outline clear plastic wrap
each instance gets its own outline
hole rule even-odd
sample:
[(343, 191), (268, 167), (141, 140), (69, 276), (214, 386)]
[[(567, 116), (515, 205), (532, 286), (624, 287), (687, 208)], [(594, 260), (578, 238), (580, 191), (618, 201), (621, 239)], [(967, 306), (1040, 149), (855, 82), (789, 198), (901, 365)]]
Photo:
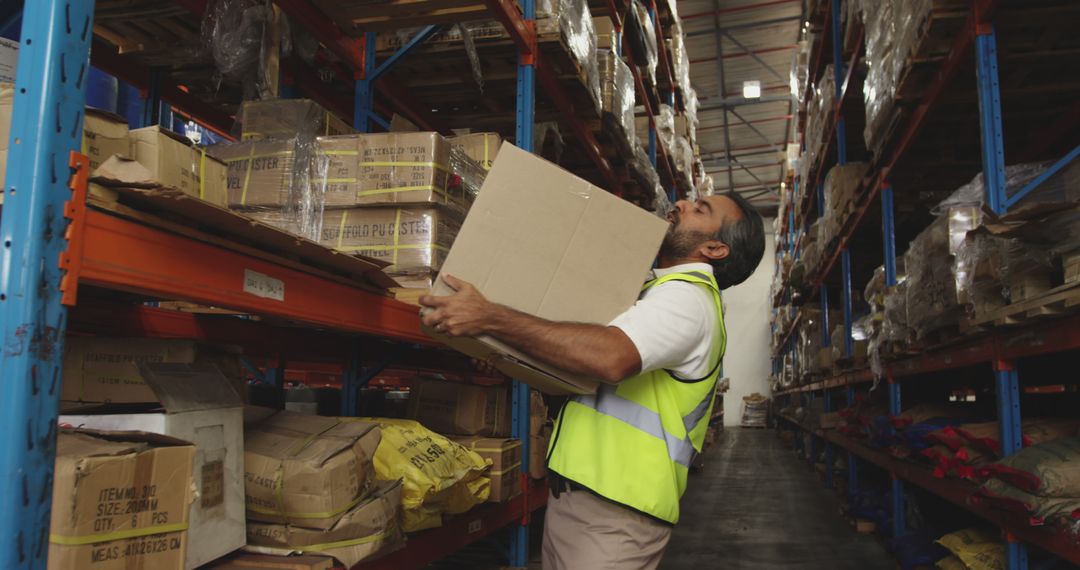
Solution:
[(460, 186), (467, 210), (479, 193), (487, 174), (485, 167), (479, 162), (470, 157), (465, 147), (455, 144), (451, 144), (449, 152), (449, 165), (451, 176), (449, 185), (453, 187)]
[(666, 104), (660, 104), (658, 115), (655, 118), (657, 138), (671, 153), (675, 148), (676, 142), (675, 113), (673, 108)]
[(268, 100), (244, 101), (238, 121), (242, 141), (259, 140), (287, 140), (299, 137), (328, 136), (352, 134), (355, 132), (348, 124), (312, 100), (306, 99), (274, 99)]
[(554, 164), (560, 164), (563, 150), (565, 146), (565, 142), (561, 133), (558, 123), (553, 121), (548, 121), (534, 124), (533, 137), (533, 151)]
[(702, 176), (700, 180), (695, 187), (696, 190), (699, 196), (709, 196), (714, 194), (715, 190), (713, 176), (705, 174), (707, 175)]
[(674, 147), (669, 147), (670, 151), (673, 155), (677, 175), (681, 177), (687, 188), (693, 188), (693, 173), (694, 161), (693, 150), (689, 142), (686, 137), (676, 134)]
[(456, 26), (459, 30), (469, 60), (473, 78), (481, 93), (484, 91), (484, 83), (482, 67), (473, 36), (470, 29), (463, 24), (457, 24)]
[(627, 157), (636, 145), (635, 124), (635, 89), (633, 77), (630, 69), (619, 56), (608, 50), (598, 50), (597, 56), (601, 79), (602, 120), (608, 129), (616, 134), (620, 143), (620, 152)]
[(699, 106), (699, 100), (695, 89), (691, 86), (684, 94), (684, 116), (687, 122), (687, 135), (692, 145), (697, 145), (696, 135), (699, 124), (698, 114)]
[(824, 151), (825, 140), (825, 127), (834, 111), (835, 95), (835, 82), (831, 64), (825, 67), (823, 76), (815, 87), (808, 106), (805, 135), (805, 147), (809, 164), (816, 164)]
[(218, 73), (224, 78), (243, 85), (245, 98), (261, 97), (267, 86), (267, 79), (262, 68), (263, 55), (269, 46), (266, 35), (271, 27), (267, 24), (273, 16), (272, 8), (265, 3), (257, 0), (218, 0), (208, 8), (201, 29), (202, 42), (213, 60)]
[(981, 225), (981, 210), (971, 207), (951, 207), (913, 240), (905, 257), (908, 278), (907, 301), (908, 323), (915, 331), (920, 340), (937, 330), (954, 325), (962, 315), (963, 311), (957, 289), (957, 254), (961, 249), (968, 232)]
[(820, 239), (823, 244), (827, 244), (837, 237), (848, 218), (853, 206), (859, 186), (869, 167), (869, 163), (859, 162), (853, 162), (843, 165), (837, 165), (830, 169), (826, 175), (824, 184), (825, 204), (824, 210), (821, 214), (822, 221)]
[(655, 27), (646, 7), (640, 0), (632, 0), (628, 16), (625, 20), (626, 33), (623, 40), (632, 53), (635, 64), (646, 73), (650, 84), (655, 85), (658, 60), (658, 53), (657, 36)]
[(596, 34), (591, 13), (586, 2), (578, 0), (560, 0), (558, 18), (560, 30), (563, 40), (575, 60), (584, 74), (588, 89), (593, 99), (597, 113), (601, 111), (601, 99), (600, 76), (597, 64), (597, 45)]
[(680, 23), (676, 22), (671, 26), (671, 54), (673, 65), (674, 80), (681, 93), (685, 94), (691, 89), (690, 74), (690, 59), (685, 44), (682, 28)]
[(814, 40), (814, 35), (810, 33), (806, 33), (806, 38), (798, 42), (796, 51), (794, 55), (790, 72), (790, 86), (791, 92), (797, 99), (798, 104), (800, 108), (804, 107), (807, 103), (806, 98), (808, 90), (809, 76), (809, 62), (811, 50)]

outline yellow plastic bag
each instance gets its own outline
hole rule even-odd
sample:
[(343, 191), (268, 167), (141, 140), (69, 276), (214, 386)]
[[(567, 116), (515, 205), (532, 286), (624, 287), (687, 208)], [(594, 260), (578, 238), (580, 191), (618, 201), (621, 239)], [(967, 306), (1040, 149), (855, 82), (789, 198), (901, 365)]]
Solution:
[(968, 568), (960, 559), (953, 555), (950, 555), (936, 562), (936, 567), (941, 570), (968, 570)]
[(441, 515), (462, 513), (487, 500), (490, 493), (490, 479), (483, 475), (488, 463), (478, 454), (425, 428), (416, 421), (380, 418), (368, 418), (364, 420), (378, 423), (382, 430), (382, 439), (374, 457), (377, 478), (381, 480), (403, 480), (402, 501), (404, 512), (404, 531), (409, 532), (441, 526)]
[(976, 528), (971, 528), (954, 532), (941, 537), (937, 542), (950, 551), (970, 570), (1006, 570), (1006, 556), (1004, 543), (994, 538), (991, 534)]

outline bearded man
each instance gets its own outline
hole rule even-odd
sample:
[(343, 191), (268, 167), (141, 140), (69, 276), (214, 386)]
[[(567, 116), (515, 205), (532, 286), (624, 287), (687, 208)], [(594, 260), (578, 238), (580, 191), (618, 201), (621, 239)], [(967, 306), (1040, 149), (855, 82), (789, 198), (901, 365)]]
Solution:
[(605, 326), (544, 320), (486, 300), (473, 286), (447, 275), (444, 279), (455, 291), (454, 295), (422, 298), (420, 303), (433, 309), (424, 316), (423, 323), (451, 336), (489, 335), (541, 361), (573, 373), (588, 375), (604, 382), (596, 394), (571, 398), (558, 414), (547, 455), (551, 491), (545, 516), (543, 563), (547, 570), (656, 569), (679, 517), (679, 501), (686, 488), (688, 469), (696, 453), (700, 453), (710, 417), (727, 338), (720, 291), (746, 280), (760, 263), (765, 247), (763, 219), (744, 198), (732, 193), (677, 202), (652, 275), (636, 304)]

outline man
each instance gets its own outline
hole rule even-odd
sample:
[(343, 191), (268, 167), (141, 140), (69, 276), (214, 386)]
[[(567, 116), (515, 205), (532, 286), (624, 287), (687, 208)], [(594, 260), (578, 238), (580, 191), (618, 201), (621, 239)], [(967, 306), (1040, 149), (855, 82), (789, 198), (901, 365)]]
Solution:
[(765, 250), (763, 219), (744, 198), (732, 194), (707, 196), (695, 202), (679, 201), (668, 218), (672, 223), (661, 247), (653, 279), (646, 283), (639, 301), (607, 326), (547, 321), (488, 301), (471, 285), (446, 275), (443, 279), (457, 292), (451, 296), (422, 298), (420, 303), (432, 309), (422, 322), (452, 336), (490, 335), (538, 359), (570, 372), (588, 375), (605, 382), (596, 395), (572, 398), (558, 415), (547, 455), (553, 485), (544, 524), (543, 565), (547, 570), (656, 569), (679, 516), (679, 501), (686, 488), (687, 471), (694, 454), (701, 452), (726, 343), (720, 291), (748, 279), (759, 263)]

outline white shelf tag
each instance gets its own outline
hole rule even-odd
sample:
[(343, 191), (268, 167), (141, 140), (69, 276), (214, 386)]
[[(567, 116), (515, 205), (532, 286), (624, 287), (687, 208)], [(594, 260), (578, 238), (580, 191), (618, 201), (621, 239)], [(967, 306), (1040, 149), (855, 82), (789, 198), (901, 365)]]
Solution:
[(285, 285), (283, 281), (249, 269), (244, 269), (244, 282), (243, 291), (258, 297), (272, 299), (284, 302), (285, 298)]

